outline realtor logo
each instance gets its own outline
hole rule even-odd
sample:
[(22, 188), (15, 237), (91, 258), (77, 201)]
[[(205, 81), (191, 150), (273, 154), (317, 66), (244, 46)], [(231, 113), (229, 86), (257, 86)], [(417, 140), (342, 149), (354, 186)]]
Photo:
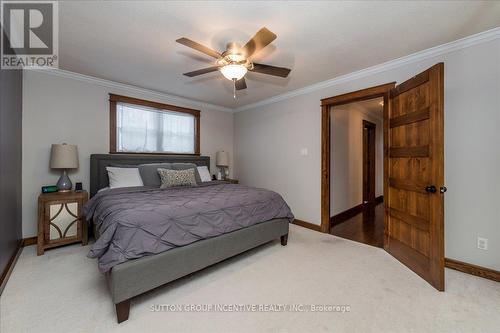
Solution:
[(24, 1), (2, 1), (1, 12), (2, 37), (1, 58), (2, 69), (16, 69), (24, 67), (57, 67), (58, 61), (58, 3), (55, 1), (38, 1), (34, 2)]

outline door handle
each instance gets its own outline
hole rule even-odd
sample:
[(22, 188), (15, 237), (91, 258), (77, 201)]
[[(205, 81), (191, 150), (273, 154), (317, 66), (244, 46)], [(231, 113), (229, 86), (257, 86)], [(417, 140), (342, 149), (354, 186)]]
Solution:
[(440, 193), (445, 193), (447, 190), (448, 189), (444, 186), (441, 186), (440, 189)]
[(426, 187), (425, 190), (426, 192), (431, 193), (436, 193), (437, 191), (436, 187), (434, 185), (430, 185)]

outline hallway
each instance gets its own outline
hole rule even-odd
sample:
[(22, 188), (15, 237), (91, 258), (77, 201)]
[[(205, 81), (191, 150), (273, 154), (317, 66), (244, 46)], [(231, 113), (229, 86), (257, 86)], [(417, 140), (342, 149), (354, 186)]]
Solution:
[(363, 212), (345, 221), (331, 227), (330, 233), (336, 236), (359, 242), (378, 247), (383, 247), (384, 227), (384, 203), (380, 203), (376, 205), (368, 205), (365, 207)]

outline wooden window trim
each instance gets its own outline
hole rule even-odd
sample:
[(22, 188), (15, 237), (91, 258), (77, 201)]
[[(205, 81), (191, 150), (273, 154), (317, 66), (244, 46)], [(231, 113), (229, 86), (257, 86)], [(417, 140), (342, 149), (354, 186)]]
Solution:
[[(110, 118), (110, 148), (109, 150), (110, 154), (131, 154), (154, 155), (191, 155), (200, 156), (200, 110), (186, 108), (168, 104), (151, 101), (114, 94), (109, 94)], [(194, 116), (195, 120), (195, 149), (193, 154), (187, 153), (163, 152), (123, 152), (117, 151), (116, 132), (116, 125), (117, 103), (125, 103), (127, 104), (144, 106), (160, 110), (171, 111), (190, 114)]]

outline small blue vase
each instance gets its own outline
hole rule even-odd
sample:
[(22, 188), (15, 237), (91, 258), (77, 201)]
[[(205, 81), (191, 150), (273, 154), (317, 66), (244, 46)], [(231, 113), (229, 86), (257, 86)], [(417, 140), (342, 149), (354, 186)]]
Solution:
[(66, 169), (63, 169), (62, 173), (56, 185), (58, 189), (59, 192), (66, 192), (71, 191), (72, 187), (72, 183), (67, 174), (67, 173)]

